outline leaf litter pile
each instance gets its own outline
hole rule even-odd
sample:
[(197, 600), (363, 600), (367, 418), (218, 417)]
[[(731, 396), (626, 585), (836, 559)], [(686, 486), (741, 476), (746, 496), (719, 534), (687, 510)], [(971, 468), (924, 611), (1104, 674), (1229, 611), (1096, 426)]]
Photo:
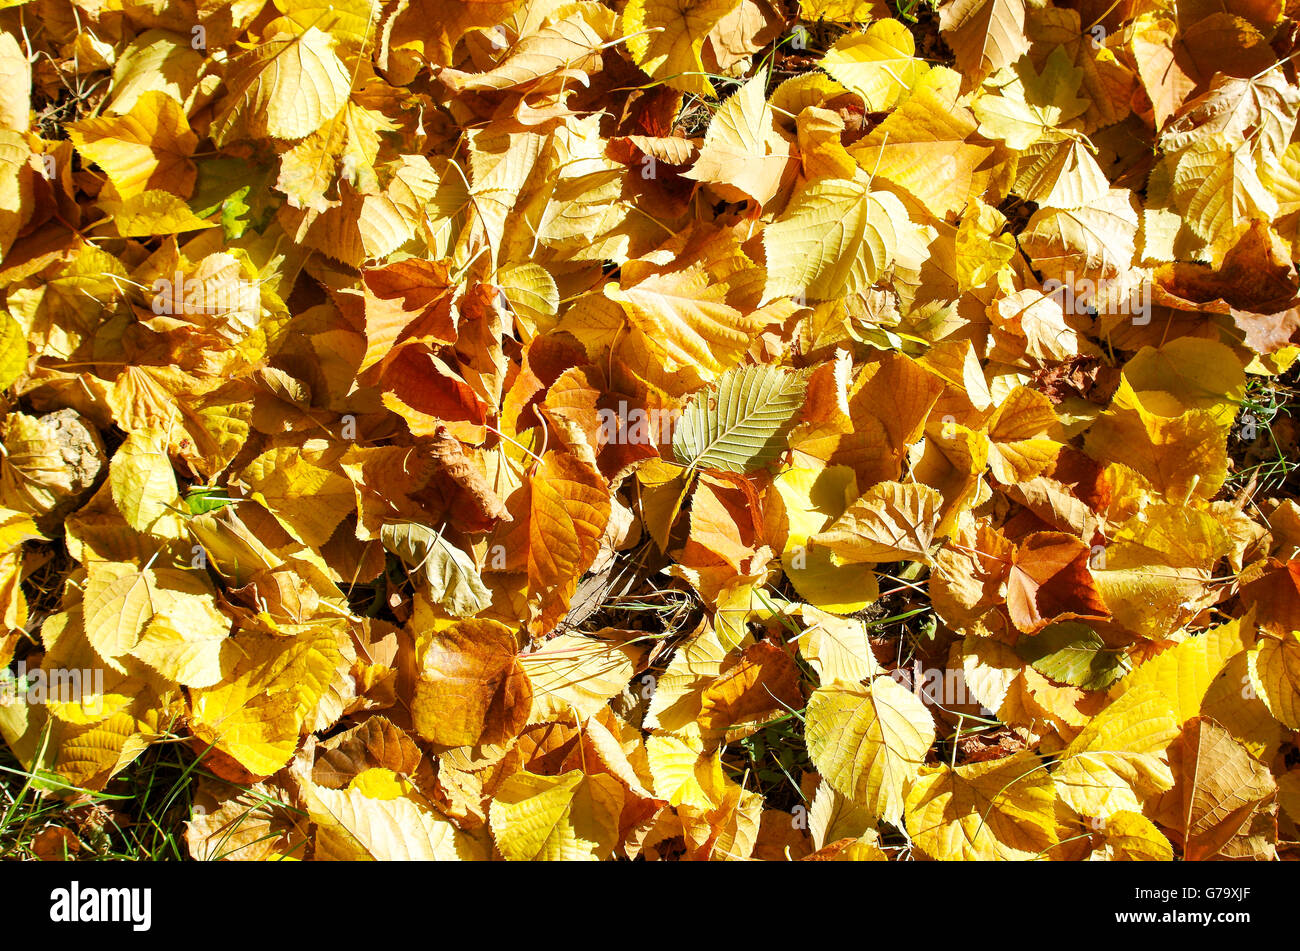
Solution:
[(179, 762), (180, 853), (226, 859), (1276, 859), (1300, 840), (1300, 538), (1288, 370), (1300, 351), (1300, 154), (1296, 24), (1279, 0), (946, 0), (942, 4), (756, 0), (6, 0), (0, 13), (0, 312), (2, 599), (0, 730), (7, 748), (0, 830), (12, 854), (94, 855), (88, 824), (131, 831), (142, 763)]

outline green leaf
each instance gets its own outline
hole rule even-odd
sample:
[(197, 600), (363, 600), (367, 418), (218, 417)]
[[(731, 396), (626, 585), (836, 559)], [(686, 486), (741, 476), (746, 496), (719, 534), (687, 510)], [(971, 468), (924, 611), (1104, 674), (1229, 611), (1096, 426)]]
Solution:
[(784, 447), (784, 438), (803, 402), (807, 382), (798, 375), (767, 365), (754, 365), (726, 371), (719, 379), (716, 387), (698, 392), (686, 410), (674, 433), (673, 448), (675, 459), (684, 466), (745, 473), (769, 464)]
[(252, 163), (240, 159), (216, 158), (198, 163), (198, 173), (194, 195), (188, 204), (198, 217), (207, 218), (219, 212), (226, 240), (237, 240), (249, 229), (261, 233), (269, 223), (276, 209), (275, 192), (271, 189), (275, 179), (270, 170), (275, 166)]
[(383, 525), (380, 538), (386, 549), (396, 555), (414, 571), (421, 573), (429, 585), (431, 598), (454, 616), (463, 617), (474, 615), (490, 603), (491, 593), (484, 584), (473, 560), (466, 552), (452, 545), (440, 534), (432, 529), (414, 522), (397, 522)]
[(1040, 673), (1056, 682), (1091, 690), (1104, 690), (1129, 670), (1128, 662), (1119, 650), (1107, 648), (1101, 637), (1086, 625), (1076, 622), (1063, 622), (1045, 627), (1037, 636), (1021, 638), (1015, 648), (1019, 656), (1028, 662)]
[(203, 486), (193, 486), (188, 490), (185, 500), (189, 513), (196, 516), (220, 509), (232, 501), (225, 493), (225, 490), (219, 487)]

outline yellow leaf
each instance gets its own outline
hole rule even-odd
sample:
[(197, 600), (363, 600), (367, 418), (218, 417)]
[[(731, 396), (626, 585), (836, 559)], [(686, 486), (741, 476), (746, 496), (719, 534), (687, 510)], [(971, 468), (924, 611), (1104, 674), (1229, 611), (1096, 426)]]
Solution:
[(1049, 436), (1059, 425), (1050, 401), (1041, 393), (1022, 386), (1013, 390), (997, 408), (987, 425), (990, 442), (989, 459), (990, 470), (998, 481), (1008, 485), (1026, 481), (1040, 474), (1050, 466), (1062, 446)]
[(728, 659), (718, 677), (702, 690), (698, 722), (702, 735), (709, 738), (723, 735), (733, 726), (766, 720), (799, 708), (803, 701), (798, 670), (791, 656), (775, 644), (765, 641), (748, 646), (739, 656)]
[(305, 721), (328, 691), (341, 665), (346, 670), (346, 660), (331, 629), (319, 626), (315, 629), (289, 637), (244, 631), (232, 638), (229, 663), (224, 665), (220, 684), (191, 692), (192, 728), (196, 736), (227, 753), (256, 776), (270, 776), (291, 760)]
[(0, 311), (0, 388), (6, 388), (14, 383), (26, 370), (29, 355), (25, 332), (21, 325), (6, 311)]
[(11, 32), (0, 35), (0, 102), (0, 128), (21, 132), (28, 131), (30, 124), (30, 106), (32, 74), (31, 65), (16, 36)]
[(714, 95), (713, 86), (705, 75), (705, 66), (701, 58), (703, 44), (711, 29), (739, 4), (739, 0), (630, 0), (623, 11), (622, 32), (636, 64), (652, 77), (684, 92), (705, 96)]
[(519, 663), (533, 688), (533, 706), (528, 721), (539, 722), (562, 719), (574, 714), (580, 721), (593, 716), (628, 685), (644, 652), (640, 647), (600, 639), (596, 636), (564, 634), (548, 639), (540, 650), (519, 656)]
[(1136, 471), (1169, 500), (1181, 502), (1194, 495), (1207, 500), (1217, 494), (1227, 475), (1226, 431), (1218, 413), (1210, 410), (1191, 409), (1168, 416), (1149, 410), (1133, 391), (1126, 379), (1121, 384), (1110, 408), (1097, 418), (1088, 432), (1085, 444), (1090, 455), (1104, 463), (1119, 463)]
[(1210, 859), (1220, 852), (1230, 839), (1245, 827), (1254, 813), (1277, 793), (1277, 786), (1267, 766), (1253, 759), (1222, 725), (1209, 718), (1197, 717), (1188, 722), (1180, 739), (1171, 749), (1170, 759), (1178, 781), (1168, 797), (1176, 811), (1175, 829), (1181, 841), (1184, 861), (1200, 861)]
[(870, 192), (862, 182), (840, 179), (826, 179), (809, 184), (797, 191), (780, 217), (763, 231), (763, 243), (769, 267), (764, 299), (802, 295), (805, 299), (824, 300), (863, 291), (879, 278), (897, 250), (895, 223), (907, 221), (906, 211), (897, 197), (887, 192)]
[(1122, 375), (1132, 389), (1132, 398), (1153, 411), (1168, 416), (1176, 416), (1188, 408), (1210, 410), (1226, 427), (1234, 419), (1246, 392), (1246, 375), (1238, 359), (1229, 347), (1216, 341), (1193, 337), (1181, 337), (1170, 341), (1158, 348), (1144, 347), (1125, 364)]
[(1084, 142), (1074, 136), (1058, 140), (1046, 140), (1030, 146), (1020, 157), (1013, 191), (1042, 207), (1065, 208), (1081, 208), (1101, 199), (1107, 192), (1110, 184), (1097, 160)]
[(942, 504), (940, 493), (930, 486), (917, 483), (882, 482), (874, 486), (848, 508), (841, 517), (823, 532), (812, 539), (813, 544), (830, 548), (836, 564), (889, 562), (904, 559), (927, 563)]
[(701, 268), (688, 268), (676, 273), (652, 276), (624, 289), (611, 282), (604, 286), (603, 295), (621, 307), (628, 324), (637, 334), (632, 342), (645, 347), (649, 354), (649, 363), (658, 365), (660, 372), (681, 373), (689, 380), (684, 389), (693, 389), (737, 363), (762, 325), (757, 318), (744, 315), (726, 302), (725, 287), (712, 285), (707, 273)]
[(1007, 220), (1000, 212), (976, 198), (972, 198), (958, 228), (955, 240), (958, 288), (964, 291), (972, 290), (987, 283), (1004, 269), (1016, 253), (1014, 240), (1003, 232)]
[(790, 143), (777, 128), (774, 114), (766, 99), (767, 75), (760, 72), (724, 102), (710, 124), (697, 161), (683, 176), (694, 180), (711, 183), (720, 194), (732, 200), (751, 199), (765, 207), (778, 192), (793, 167), (793, 155)]
[(149, 91), (142, 94), (125, 115), (85, 119), (69, 124), (68, 131), (79, 152), (104, 170), (120, 197), (127, 199), (151, 189), (161, 189), (187, 199), (195, 186), (196, 168), (190, 158), (197, 145), (198, 137), (190, 128), (185, 112), (175, 99), (163, 92)]
[(1040, 857), (1057, 843), (1054, 787), (1040, 759), (1027, 751), (1002, 759), (952, 768), (945, 765), (926, 769), (907, 794), (907, 828), (919, 852), (935, 860), (1022, 860)]
[(505, 546), (505, 571), (525, 571), (530, 597), (536, 602), (544, 622), (554, 623), (567, 612), (579, 578), (594, 561), (611, 511), (610, 494), (599, 472), (571, 455), (549, 451), (524, 487), (506, 502), (512, 519), (492, 537), (492, 543)]
[[(117, 667), (107, 667), (86, 638), (82, 605), (77, 604), (46, 619), (41, 630), (41, 637), (47, 651), (41, 663), (45, 707), (61, 722), (80, 726), (100, 723), (109, 717), (142, 705), (146, 699), (152, 699), (152, 693), (138, 665), (120, 659)], [(28, 692), (29, 703), (37, 700)]]
[(822, 58), (819, 65), (844, 86), (862, 97), (869, 112), (883, 112), (891, 109), (929, 68), (925, 62), (915, 58), (915, 43), (911, 34), (903, 24), (893, 18), (875, 21), (863, 34), (846, 34), (838, 39)]
[(801, 19), (812, 22), (820, 20), (844, 23), (868, 23), (877, 18), (890, 15), (890, 8), (884, 0), (799, 0), (799, 13)]
[(719, 749), (705, 753), (697, 724), (692, 723), (680, 736), (664, 733), (652, 734), (646, 741), (646, 755), (656, 797), (675, 807), (683, 805), (704, 810), (713, 809), (719, 802), (728, 782), (722, 769)]
[(136, 36), (119, 54), (113, 68), (112, 92), (106, 104), (105, 113), (116, 115), (129, 113), (141, 97), (152, 91), (162, 92), (181, 104), (188, 101), (204, 71), (204, 54), (191, 47), (193, 37), (157, 29), (148, 29)]
[(1250, 681), (1254, 689), (1263, 700), (1274, 717), (1290, 729), (1300, 729), (1300, 632), (1293, 631), (1279, 637), (1264, 633), (1248, 656)]
[(823, 779), (816, 790), (808, 815), (808, 831), (816, 847), (820, 849), (843, 839), (857, 839), (874, 832), (878, 820), (872, 811), (849, 800)]
[(83, 788), (100, 789), (115, 775), (131, 763), (153, 742), (161, 737), (157, 715), (152, 713), (137, 717), (129, 711), (123, 711), (95, 724), (66, 727), (50, 740), (57, 753), (53, 768), (66, 782)]
[(883, 821), (898, 825), (903, 815), (905, 786), (917, 778), (926, 754), (935, 737), (934, 720), (919, 699), (889, 676), (880, 676), (867, 687), (821, 687), (813, 694), (806, 709), (806, 738), (809, 755), (822, 776), (842, 794), (867, 807)]
[(1042, 138), (1049, 137), (1065, 123), (1086, 112), (1088, 101), (1077, 96), (1084, 70), (1073, 65), (1064, 47), (1057, 47), (1050, 55), (1041, 73), (1027, 60), (1020, 60), (1012, 67), (1002, 70), (986, 83), (987, 93), (976, 100), (972, 108), (980, 122), (980, 133), (990, 138), (1001, 139), (1012, 149), (1023, 151)]
[(228, 625), (214, 624), (198, 630), (179, 624), (166, 614), (153, 619), (147, 624), (141, 637), (132, 650), (131, 655), (176, 683), (193, 688), (212, 687), (222, 679), (221, 663), (221, 649), (229, 633)]
[(446, 818), (408, 797), (378, 798), (368, 796), (361, 788), (331, 789), (315, 784), (305, 777), (300, 777), (300, 787), (306, 808), (317, 829), (315, 841), (317, 859), (340, 861), (372, 860), (385, 861), (452, 861), (482, 859), (486, 857), (470, 838)]
[(144, 429), (131, 433), (115, 453), (110, 464), (109, 482), (114, 501), (129, 525), (137, 531), (169, 537), (180, 537), (177, 527), (167, 524), (168, 515), (174, 516), (181, 503), (175, 476), (167, 450), (165, 438), (154, 430)]
[(87, 638), (98, 653), (108, 661), (131, 651), (139, 641), (145, 625), (158, 610), (156, 595), (157, 582), (153, 570), (126, 563), (92, 562), (88, 567), (85, 589), (85, 621)]
[(314, 133), (341, 110), (351, 91), (351, 77), (335, 52), (337, 43), (332, 35), (312, 26), (299, 33), (278, 32), (232, 62), (226, 79), (227, 91), (213, 126), (212, 136), (219, 146), (235, 139), (237, 131), (248, 137), (268, 136), (279, 139), (296, 140)]
[(1081, 815), (1100, 819), (1122, 810), (1140, 812), (1145, 798), (1174, 785), (1165, 751), (1178, 732), (1180, 724), (1170, 699), (1155, 683), (1145, 681), (1130, 689), (1096, 716), (1061, 755), (1060, 763), (1052, 774), (1060, 800)]
[(206, 220), (197, 216), (183, 200), (169, 191), (153, 189), (139, 192), (119, 201), (105, 199), (100, 201), (100, 207), (111, 217), (113, 226), (119, 236), (124, 238), (149, 237), (156, 235), (168, 235), (217, 227), (219, 223)]
[(624, 795), (620, 784), (613, 777), (599, 773), (587, 775), (578, 769), (555, 776), (541, 776), (524, 771), (511, 776), (496, 791), (490, 809), (490, 825), (499, 850), (508, 860), (525, 861), (599, 860), (609, 856), (617, 842)]
[(848, 614), (861, 610), (879, 595), (874, 571), (868, 566), (835, 564), (832, 551), (824, 547), (810, 545), (810, 539), (842, 515), (856, 495), (856, 479), (852, 469), (846, 466), (831, 466), (822, 469), (806, 468), (787, 468), (773, 481), (788, 525), (785, 544), (781, 555), (783, 568), (800, 597), (819, 608), (838, 614)]
[(412, 703), (412, 718), (416, 729), (427, 741), (444, 746), (471, 746), (504, 742), (518, 733), (528, 720), (533, 692), (527, 676), (516, 655), (517, 646), (513, 632), (502, 623), (485, 620), (465, 620), (429, 634), (420, 658), (419, 674)]
[(737, 784), (728, 782), (716, 808), (704, 809), (688, 805), (679, 806), (678, 815), (681, 820), (688, 854), (693, 860), (729, 860), (742, 861), (750, 858), (757, 843), (762, 813), (763, 798), (759, 793), (746, 790)]
[(951, 89), (945, 86), (946, 78), (953, 75), (950, 71), (934, 69), (918, 82), (914, 90), (892, 114), (849, 150), (859, 165), (875, 179), (882, 179), (906, 191), (937, 218), (944, 218), (965, 206), (972, 191), (980, 166), (993, 152), (992, 147), (969, 142), (978, 126), (971, 111), (958, 103)]
[(285, 447), (267, 451), (250, 462), (240, 475), (252, 491), (252, 497), (266, 506), (287, 530), (307, 545), (319, 547), (329, 539), (341, 520), (356, 510), (356, 496), (352, 483), (336, 471), (316, 464), (303, 450), (293, 447)]
[(686, 729), (698, 717), (701, 707), (703, 691), (721, 672), (724, 663), (732, 649), (729, 644), (724, 644), (715, 628), (708, 625), (677, 647), (668, 666), (655, 682), (645, 722), (648, 728), (676, 732)]
[(31, 540), (39, 540), (44, 538), (29, 514), (6, 508), (0, 508), (0, 550), (11, 551), (18, 548), (25, 542)]
[(805, 604), (801, 610), (806, 627), (799, 640), (800, 653), (818, 675), (822, 686), (834, 684), (858, 685), (884, 673), (873, 652), (865, 623), (857, 618), (840, 618)]
[(1022, 0), (953, 0), (940, 7), (940, 27), (964, 74), (976, 81), (993, 72), (1016, 61), (1030, 47), (1026, 31), (1026, 3)]
[(1232, 147), (1220, 141), (1206, 140), (1195, 143), (1179, 156), (1174, 172), (1172, 199), (1193, 232), (1213, 246), (1216, 260), (1232, 247), (1249, 226), (1253, 218), (1271, 219), (1277, 212), (1276, 201), (1261, 182), (1255, 164), (1246, 150)]
[(560, 87), (565, 79), (599, 71), (601, 64), (599, 49), (613, 37), (615, 16), (609, 8), (596, 4), (582, 4), (564, 16), (520, 37), (505, 53), (504, 58), (489, 71), (480, 73), (466, 73), (456, 69), (443, 69), (439, 75), (441, 81), (455, 90), (498, 90), (521, 87), (532, 90), (549, 85), (546, 80), (552, 80)]
[(1041, 208), (1033, 214), (1019, 240), (1020, 246), (1046, 278), (1067, 281), (1081, 279), (1096, 280), (1116, 280), (1133, 265), (1138, 218), (1132, 193), (1125, 189), (1112, 189), (1088, 206), (1077, 209)]
[(1154, 823), (1140, 813), (1129, 811), (1119, 811), (1106, 818), (1101, 830), (1104, 840), (1102, 850), (1093, 856), (1110, 860), (1129, 861), (1173, 861), (1173, 850), (1171, 844)]

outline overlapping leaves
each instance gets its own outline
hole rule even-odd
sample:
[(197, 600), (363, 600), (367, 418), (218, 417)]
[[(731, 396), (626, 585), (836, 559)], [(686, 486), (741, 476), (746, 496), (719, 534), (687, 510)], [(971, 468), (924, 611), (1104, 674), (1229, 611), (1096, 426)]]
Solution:
[(0, 10), (0, 444), (0, 660), (57, 688), (68, 671), (92, 674), (61, 694), (4, 681), (0, 734), (43, 792), (106, 788), (151, 742), (184, 742), (206, 764), (187, 838), (196, 857), (356, 859), (1072, 859), (1274, 859), (1300, 840), (1293, 751), (1300, 720), (1300, 511), (1283, 481), (1249, 480), (1238, 461), (1258, 449), (1259, 399), (1300, 355), (1300, 153), (1293, 20), (1278, 6), (1207, 7), (1190, 0), (1082, 12), (1077, 4), (943, 0), (934, 29), (888, 17), (882, 3), (802, 2), (797, 35), (771, 5), (750, 0), (254, 2), (220, 8), (27, 0)]

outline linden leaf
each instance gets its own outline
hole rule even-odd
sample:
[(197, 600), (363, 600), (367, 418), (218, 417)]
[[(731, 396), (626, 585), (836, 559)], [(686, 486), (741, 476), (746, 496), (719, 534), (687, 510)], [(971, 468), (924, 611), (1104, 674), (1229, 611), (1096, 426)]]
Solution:
[(196, 168), (190, 157), (196, 149), (199, 137), (191, 130), (182, 106), (165, 92), (148, 91), (141, 95), (125, 115), (85, 119), (69, 125), (69, 134), (80, 153), (103, 169), (121, 198), (127, 199), (153, 189), (162, 189), (187, 199), (195, 186)]
[(266, 506), (286, 529), (308, 545), (319, 546), (326, 542), (343, 519), (356, 510), (356, 496), (351, 482), (334, 470), (318, 465), (302, 450), (291, 446), (267, 451), (251, 461), (241, 474), (252, 492), (252, 497)]
[(771, 643), (763, 642), (747, 647), (733, 663), (724, 663), (718, 677), (700, 693), (700, 710), (697, 720), (704, 735), (719, 734), (736, 725), (784, 714), (802, 703), (798, 669), (788, 653)]
[(996, 75), (986, 85), (991, 91), (974, 103), (973, 110), (980, 121), (980, 133), (990, 138), (1003, 139), (1011, 149), (1024, 150), (1086, 111), (1089, 102), (1077, 96), (1084, 71), (1074, 65), (1063, 47), (1058, 47), (1051, 53), (1043, 70), (1038, 72), (1025, 60)]
[(158, 523), (176, 510), (180, 500), (174, 471), (162, 435), (148, 430), (141, 430), (130, 434), (111, 460), (109, 482), (114, 501), (130, 526), (138, 531), (161, 533)]
[(543, 617), (553, 623), (566, 612), (580, 575), (593, 563), (611, 511), (610, 493), (599, 473), (573, 456), (549, 451), (524, 487), (509, 498), (508, 508), (513, 520), (497, 531), (490, 543), (504, 546), (505, 558), (502, 569), (525, 572), (529, 593), (540, 602)]
[(808, 702), (805, 727), (809, 755), (823, 777), (842, 794), (870, 809), (880, 819), (897, 825), (903, 815), (905, 786), (918, 777), (925, 755), (935, 737), (934, 721), (920, 700), (889, 676), (875, 678), (868, 687), (850, 688), (837, 686), (819, 688)]
[(323, 626), (288, 637), (243, 630), (232, 639), (231, 665), (223, 665), (221, 681), (212, 687), (196, 690), (191, 693), (192, 725), (195, 735), (230, 756), (255, 776), (269, 776), (290, 762), (306, 722), (326, 694), (345, 657), (333, 632)]
[(146, 626), (139, 640), (131, 650), (131, 655), (145, 663), (168, 679), (188, 687), (201, 688), (215, 686), (222, 678), (221, 659), (222, 647), (229, 633), (229, 626), (218, 623), (195, 629), (183, 624), (184, 617), (178, 618), (173, 614), (163, 614), (151, 620)]
[(813, 544), (830, 548), (835, 562), (840, 564), (889, 562), (904, 559), (928, 562), (930, 548), (938, 522), (942, 499), (939, 492), (929, 486), (916, 483), (883, 482), (876, 485), (851, 505), (838, 520), (812, 539)]
[(1250, 679), (1255, 690), (1264, 701), (1273, 715), (1290, 729), (1300, 729), (1300, 632), (1293, 631), (1281, 636), (1262, 635), (1255, 647), (1248, 655)]
[(544, 722), (573, 715), (585, 719), (596, 714), (631, 681), (644, 651), (636, 646), (571, 634), (562, 634), (548, 640), (542, 650), (519, 656), (519, 662), (533, 688), (533, 706), (528, 722)]
[(411, 714), (417, 732), (428, 741), (443, 746), (470, 746), (502, 742), (516, 735), (526, 724), (534, 692), (518, 658), (514, 633), (498, 622), (472, 619), (430, 634), (421, 652)]
[(151, 569), (123, 563), (95, 562), (88, 567), (85, 595), (85, 621), (87, 638), (101, 657), (110, 660), (130, 652), (137, 644), (149, 619), (159, 611), (156, 601), (156, 577)]
[(1013, 191), (1042, 207), (1069, 209), (1083, 208), (1101, 199), (1109, 190), (1109, 181), (1093, 153), (1082, 140), (1071, 137), (1056, 141), (1042, 141), (1029, 146), (1021, 156)]
[(1013, 556), (1007, 582), (1007, 608), (1013, 622), (1022, 632), (1032, 634), (1041, 631), (1049, 622), (1062, 615), (1085, 617), (1104, 617), (1109, 613), (1099, 594), (1089, 569), (1090, 549), (1073, 536), (1045, 532), (1032, 534), (1018, 548)]
[(1041, 208), (1032, 215), (1025, 230), (1019, 237), (1020, 245), (1046, 277), (1061, 280), (1072, 280), (1076, 277), (1086, 277), (1091, 280), (1113, 280), (1132, 266), (1138, 222), (1131, 195), (1127, 191), (1112, 188), (1100, 200), (1079, 209)]
[(1272, 218), (1277, 212), (1276, 200), (1264, 187), (1248, 154), (1227, 144), (1221, 139), (1208, 139), (1194, 143), (1179, 156), (1174, 172), (1171, 198), (1184, 215), (1184, 220), (1196, 235), (1212, 244), (1218, 257), (1234, 244), (1255, 217)]
[(147, 237), (160, 234), (171, 235), (217, 227), (218, 223), (207, 220), (195, 214), (183, 199), (169, 191), (152, 189), (138, 192), (119, 201), (105, 199), (99, 204), (110, 218), (118, 236), (125, 238)]
[(1188, 861), (1206, 860), (1217, 854), (1248, 822), (1253, 813), (1277, 793), (1277, 785), (1267, 767), (1251, 757), (1223, 726), (1210, 718), (1196, 717), (1189, 721), (1178, 741), (1171, 747), (1170, 760), (1178, 780), (1169, 795), (1177, 804), (1177, 830), (1180, 834), (1183, 858)]
[(1107, 817), (1102, 828), (1104, 843), (1103, 851), (1106, 857), (1114, 860), (1131, 861), (1173, 861), (1173, 850), (1170, 843), (1155, 824), (1139, 813), (1128, 811), (1119, 811)]
[(931, 859), (992, 860), (1022, 860), (1038, 858), (1057, 844), (1054, 786), (1041, 761), (1031, 753), (1023, 752), (991, 762), (949, 767), (926, 768), (912, 786), (907, 798), (907, 826), (918, 849)]
[(1058, 682), (1091, 690), (1104, 690), (1131, 669), (1121, 651), (1109, 648), (1098, 634), (1086, 625), (1076, 622), (1063, 622), (1049, 625), (1032, 638), (1022, 638), (1015, 646), (1017, 653), (1042, 674)]
[(977, 80), (1016, 61), (1030, 46), (1025, 32), (1026, 4), (1021, 0), (948, 0), (939, 7), (940, 26), (964, 73)]
[[(977, 122), (973, 113), (959, 102), (948, 78), (954, 76), (950, 71), (934, 69), (919, 80), (916, 87), (894, 112), (849, 150), (860, 166), (872, 176), (894, 184), (912, 196), (932, 214), (942, 218), (965, 206), (975, 186), (980, 167), (993, 151), (989, 145), (969, 141), (977, 130)], [(889, 217), (901, 223), (903, 216), (890, 213)]]
[(1144, 683), (1127, 692), (1092, 719), (1061, 755), (1059, 765), (1051, 772), (1060, 799), (1081, 815), (1104, 818), (1118, 811), (1138, 811), (1144, 799), (1173, 786), (1173, 778), (1167, 762), (1166, 749), (1178, 732), (1179, 725), (1169, 700), (1151, 685)]
[(848, 466), (832, 466), (823, 469), (795, 468), (783, 470), (772, 483), (781, 501), (788, 527), (781, 557), (784, 570), (800, 596), (816, 607), (839, 614), (849, 614), (860, 610), (879, 596), (875, 575), (869, 565), (836, 565), (831, 549), (810, 545), (810, 539), (840, 517), (857, 495), (855, 474)]
[(497, 845), (505, 859), (517, 861), (552, 861), (597, 860), (608, 857), (617, 841), (624, 796), (622, 786), (611, 776), (573, 770), (554, 777), (518, 772), (497, 789), (490, 808), (490, 824)]
[(299, 33), (281, 32), (268, 37), (256, 47), (237, 58), (232, 64), (226, 82), (228, 89), (213, 128), (213, 139), (222, 146), (240, 133), (249, 136), (266, 136), (294, 141), (315, 132), (340, 111), (350, 94), (352, 79), (335, 51), (338, 42), (331, 34), (311, 26)]
[(636, 342), (647, 351), (647, 363), (669, 373), (681, 373), (704, 382), (736, 364), (749, 345), (752, 336), (761, 330), (761, 321), (752, 316), (745, 316), (726, 301), (725, 287), (711, 286), (709, 275), (700, 268), (689, 268), (675, 273), (650, 276), (625, 288), (612, 283), (604, 285), (603, 296), (619, 305), (630, 327), (636, 331)]
[(1057, 428), (1058, 420), (1047, 397), (1026, 387), (1017, 387), (997, 408), (987, 425), (990, 442), (989, 464), (992, 474), (1001, 482), (1008, 485), (1024, 482), (1042, 473), (1054, 460), (1061, 446), (1048, 436)]
[(768, 279), (764, 298), (801, 295), (808, 299), (823, 300), (862, 291), (878, 279), (895, 254), (898, 240), (894, 222), (906, 221), (906, 212), (901, 202), (889, 192), (871, 192), (860, 182), (840, 179), (823, 179), (798, 190), (781, 217), (763, 231), (763, 242), (768, 260)]
[(683, 177), (713, 184), (720, 194), (736, 200), (751, 199), (765, 207), (779, 191), (793, 162), (791, 145), (777, 128), (774, 114), (766, 99), (767, 76), (759, 73), (723, 103), (710, 125), (697, 160)]
[(866, 624), (859, 619), (837, 617), (809, 606), (803, 606), (802, 615), (807, 626), (799, 641), (800, 654), (817, 672), (822, 685), (839, 684), (856, 685), (872, 679), (884, 672), (872, 649)]
[(711, 29), (738, 5), (739, 0), (629, 0), (622, 13), (622, 32), (637, 64), (648, 74), (681, 91), (701, 95), (712, 95), (714, 91), (701, 57), (703, 44)]
[(923, 61), (915, 58), (916, 48), (912, 35), (902, 23), (893, 19), (884, 19), (873, 22), (864, 34), (845, 34), (839, 38), (820, 61), (820, 66), (847, 88), (861, 96), (869, 112), (883, 112), (891, 109), (929, 68)]
[(308, 812), (316, 827), (317, 858), (326, 860), (431, 861), (449, 861), (485, 859), (484, 850), (476, 848), (472, 840), (448, 819), (420, 804), (414, 798), (401, 795), (390, 798), (376, 798), (363, 788), (331, 789), (302, 780), (300, 785)]
[(28, 360), (26, 335), (21, 325), (6, 311), (0, 311), (0, 388), (9, 388), (26, 369)]
[(490, 603), (491, 593), (485, 585), (471, 556), (448, 542), (441, 534), (427, 527), (412, 522), (386, 523), (380, 533), (384, 547), (395, 554), (426, 581), (430, 598), (454, 616), (463, 617), (477, 614)]

